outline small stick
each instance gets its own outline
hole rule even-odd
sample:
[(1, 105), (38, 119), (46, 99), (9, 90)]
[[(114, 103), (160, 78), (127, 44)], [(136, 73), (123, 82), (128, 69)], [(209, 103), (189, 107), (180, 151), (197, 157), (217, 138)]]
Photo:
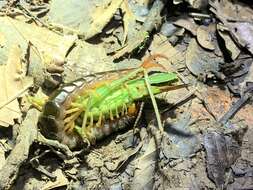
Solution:
[(39, 115), (39, 111), (35, 109), (30, 109), (27, 113), (25, 120), (22, 123), (20, 127), (20, 132), (17, 138), (15, 147), (13, 149), (8, 157), (7, 156), (6, 162), (0, 171), (0, 189), (3, 190), (11, 189), (11, 187), (18, 174), (19, 169), (24, 162), (25, 162), (28, 157), (31, 144), (36, 140), (37, 132), (37, 123)]
[(224, 124), (226, 124), (229, 119), (231, 118), (235, 115), (237, 111), (239, 111), (242, 106), (252, 97), (252, 93), (249, 92), (247, 93), (238, 100), (230, 107), (229, 111), (224, 114), (219, 120), (219, 123)]
[(149, 81), (148, 75), (146, 70), (144, 70), (144, 75), (145, 81), (150, 97), (154, 108), (155, 114), (157, 119), (158, 127), (162, 134), (164, 131), (164, 129), (163, 129), (160, 115), (156, 101), (151, 89), (151, 87)]

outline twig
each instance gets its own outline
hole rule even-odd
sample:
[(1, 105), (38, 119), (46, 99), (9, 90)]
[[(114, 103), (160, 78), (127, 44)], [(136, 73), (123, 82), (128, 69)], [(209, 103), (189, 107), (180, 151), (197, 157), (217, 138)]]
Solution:
[(0, 109), (1, 109), (13, 101), (20, 96), (27, 90), (28, 90), (29, 87), (31, 87), (31, 84), (29, 84), (23, 88), (18, 94), (16, 94), (8, 100), (4, 102), (0, 105)]
[(66, 154), (68, 160), (69, 159), (70, 159), (74, 157), (73, 153), (72, 152), (68, 147), (68, 146), (65, 145), (60, 143), (59, 141), (55, 140), (47, 139), (40, 133), (38, 133), (37, 141), (45, 145), (54, 147), (61, 150), (62, 151)]
[(164, 131), (164, 129), (163, 129), (160, 115), (156, 101), (154, 96), (152, 92), (149, 80), (147, 72), (144, 69), (144, 72), (145, 82), (150, 96), (154, 109), (158, 125), (158, 127), (161, 133), (165, 132)]
[(247, 93), (242, 97), (234, 104), (230, 107), (229, 111), (224, 114), (219, 120), (219, 123), (224, 124), (226, 124), (229, 119), (233, 117), (236, 113), (238, 111), (239, 111), (242, 106), (246, 104), (245, 103), (252, 97), (252, 93), (249, 92)]
[(16, 144), (9, 156), (8, 156), (5, 164), (0, 171), (0, 188), (1, 190), (5, 190), (9, 189), (16, 178), (20, 167), (25, 161), (28, 157), (29, 151), (31, 144), (35, 141), (37, 134), (37, 127), (36, 127), (39, 115), (39, 111), (35, 109), (30, 109), (27, 113), (27, 115), (20, 127), (20, 132), (17, 138)]

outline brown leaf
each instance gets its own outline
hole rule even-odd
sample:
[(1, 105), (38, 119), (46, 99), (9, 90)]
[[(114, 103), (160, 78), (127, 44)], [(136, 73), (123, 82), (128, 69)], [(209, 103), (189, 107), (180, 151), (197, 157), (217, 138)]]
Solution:
[(56, 177), (56, 180), (54, 181), (48, 181), (44, 186), (43, 188), (42, 186), (42, 190), (50, 190), (58, 187), (62, 187), (68, 185), (69, 183), (68, 179), (65, 177), (62, 171), (63, 170), (58, 169), (57, 170), (53, 172)]
[(203, 25), (202, 25), (198, 27), (197, 32), (197, 39), (199, 43), (202, 47), (207, 49), (210, 50), (214, 50), (215, 48), (215, 46), (213, 40), (213, 35), (215, 28), (211, 27), (214, 25), (209, 25), (209, 27), (207, 27)]
[[(8, 17), (0, 17), (0, 26), (1, 24), (0, 33), (4, 35), (6, 42), (6, 48), (8, 53), (12, 44), (15, 43), (19, 44), (21, 47), (22, 53), (25, 54), (27, 50), (27, 45), (29, 41), (32, 45), (31, 50), (30, 60), (34, 61), (32, 55), (35, 54), (40, 57), (40, 61), (47, 66), (54, 63), (59, 62), (64, 62), (65, 57), (69, 49), (73, 44), (76, 39), (76, 36), (65, 36), (57, 35), (56, 33), (44, 28), (29, 24), (24, 23), (20, 21), (12, 19)], [(4, 60), (0, 60), (1, 64)]]
[(8, 60), (6, 65), (1, 65), (0, 68), (0, 76), (1, 74), (0, 83), (0, 89), (1, 87), (0, 96), (0, 125), (7, 127), (14, 124), (13, 118), (14, 119), (20, 117), (21, 113), (20, 108), (19, 110), (19, 105), (16, 98), (20, 96), (25, 90), (33, 84), (33, 82), (32, 78), (24, 76), (26, 72), (23, 67), (22, 69), (21, 56), (21, 49), (17, 46), (15, 46), (11, 48), (9, 55)]
[(182, 52), (173, 47), (169, 41), (168, 43), (167, 37), (163, 35), (159, 34), (161, 35), (155, 35), (149, 48), (150, 53), (153, 55), (157, 54), (161, 54), (167, 57), (167, 59), (159, 59), (159, 63), (164, 65), (167, 69), (172, 71), (171, 65), (174, 64), (184, 63), (185, 57), (184, 52)]
[(195, 36), (197, 35), (197, 32), (198, 26), (194, 21), (192, 18), (180, 18), (173, 23), (174, 24), (178, 26), (182, 27), (189, 31)]
[(189, 70), (195, 75), (200, 77), (204, 77), (203, 79), (212, 77), (213, 73), (217, 73), (219, 70), (219, 63), (223, 62), (223, 60), (222, 58), (217, 56), (212, 52), (205, 51), (204, 49), (199, 46), (195, 39), (192, 39), (187, 49), (186, 56), (186, 65)]
[(239, 48), (234, 42), (228, 32), (227, 32), (223, 30), (221, 25), (217, 25), (218, 30), (218, 34), (222, 37), (225, 43), (226, 48), (229, 52), (231, 56), (232, 60), (234, 60), (239, 56), (240, 52), (241, 52)]
[(213, 180), (218, 188), (223, 186), (224, 185), (226, 176), (225, 175), (226, 169), (230, 167), (240, 155), (240, 147), (238, 143), (232, 138), (223, 134), (222, 134), (215, 132), (210, 132), (205, 135), (204, 140), (204, 146), (206, 150), (207, 160), (207, 169), (209, 178)]
[(252, 38), (253, 28), (252, 22), (253, 16), (253, 10), (249, 7), (242, 3), (232, 2), (226, 0), (224, 1), (210, 1), (209, 3), (212, 7), (211, 6), (211, 11), (218, 17), (229, 30), (230, 33), (233, 38), (233, 40), (237, 42), (240, 46), (247, 48), (252, 54), (253, 52), (253, 36)]

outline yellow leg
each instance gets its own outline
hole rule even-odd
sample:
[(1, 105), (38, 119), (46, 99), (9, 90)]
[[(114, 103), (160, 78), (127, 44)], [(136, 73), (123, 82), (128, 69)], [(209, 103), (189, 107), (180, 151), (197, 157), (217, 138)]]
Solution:
[(128, 111), (126, 104), (123, 104), (122, 109), (122, 116), (127, 115)]
[(64, 121), (65, 124), (70, 122), (73, 121), (78, 118), (81, 113), (81, 110), (79, 110), (79, 111), (73, 114), (68, 117), (65, 118)]
[(99, 118), (97, 124), (96, 122), (96, 127), (100, 127), (102, 124), (102, 113), (100, 112)]
[(76, 107), (77, 108), (73, 108), (66, 110), (65, 114), (66, 112), (66, 115), (69, 114), (79, 111), (80, 111), (80, 108)]
[(82, 130), (84, 131), (86, 127), (87, 119), (88, 115), (87, 117), (87, 112), (85, 110), (84, 115), (84, 116), (82, 124)]
[(109, 111), (110, 117), (111, 122), (114, 118), (113, 117), (112, 109), (110, 109)]
[(116, 113), (116, 118), (119, 118), (118, 108), (117, 107), (115, 111)]
[(93, 126), (93, 115), (91, 113), (89, 126)]
[(65, 132), (70, 133), (72, 132), (75, 126), (75, 122), (74, 121), (72, 122), (67, 124), (64, 129)]
[(88, 102), (87, 103), (87, 107), (84, 112), (84, 116), (82, 124), (82, 133), (86, 134), (85, 133), (86, 125), (87, 123), (88, 115), (91, 105), (91, 95), (89, 95)]
[(35, 97), (27, 95), (28, 96), (26, 96), (29, 103), (33, 105), (31, 106), (34, 106), (37, 110), (42, 111), (42, 108), (45, 103), (48, 99), (48, 97), (44, 97), (38, 98), (40, 97)]

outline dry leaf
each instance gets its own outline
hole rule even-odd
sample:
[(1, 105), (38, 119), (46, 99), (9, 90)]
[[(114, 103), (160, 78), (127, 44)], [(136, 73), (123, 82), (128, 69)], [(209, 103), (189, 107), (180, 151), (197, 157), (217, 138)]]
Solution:
[(174, 25), (182, 27), (189, 31), (195, 36), (196, 36), (197, 32), (198, 26), (194, 21), (192, 18), (180, 18), (173, 23), (174, 24), (176, 24)]
[(3, 34), (1, 32), (0, 34), (0, 47), (3, 47), (5, 45), (6, 41), (6, 40)]
[(226, 179), (225, 173), (227, 168), (229, 168), (235, 161), (240, 155), (240, 147), (236, 141), (232, 138), (229, 136), (215, 132), (209, 132), (211, 133), (207, 133), (204, 137), (204, 146), (206, 150), (207, 168), (207, 170), (209, 178), (213, 180), (218, 188), (223, 187), (224, 184)]
[(0, 68), (0, 76), (1, 74), (0, 83), (0, 89), (1, 87), (0, 96), (0, 125), (7, 127), (14, 124), (13, 118), (14, 119), (20, 117), (21, 113), (20, 108), (19, 110), (19, 105), (16, 98), (20, 96), (25, 90), (33, 84), (33, 82), (32, 78), (24, 76), (26, 72), (23, 67), (22, 69), (21, 54), (21, 49), (17, 46), (15, 46), (11, 48), (9, 55), (8, 60), (6, 65), (1, 65)]
[(225, 43), (226, 48), (229, 52), (232, 59), (233, 60), (235, 60), (239, 55), (241, 51), (240, 50), (231, 38), (231, 37), (228, 32), (222, 30), (222, 29), (220, 25), (217, 25), (219, 35), (222, 37)]
[(212, 52), (205, 51), (204, 49), (199, 46), (195, 39), (192, 39), (189, 44), (186, 54), (186, 65), (189, 70), (195, 75), (202, 78), (204, 80), (207, 78), (211, 78), (213, 75), (214, 74), (219, 72), (219, 63), (223, 63), (223, 61), (222, 57), (219, 57), (217, 56)]
[(168, 70), (172, 70), (171, 65), (173, 64), (177, 64), (184, 63), (185, 59), (185, 56), (183, 52), (181, 52), (171, 45), (168, 41), (166, 36), (159, 34), (161, 35), (155, 35), (149, 48), (150, 53), (153, 55), (157, 54), (161, 54), (167, 57), (167, 59), (159, 59), (159, 63), (163, 64)]
[(97, 34), (101, 33), (103, 28), (107, 25), (117, 10), (120, 6), (123, 1), (124, 0), (113, 0), (109, 2), (108, 2), (106, 6), (101, 6), (97, 7), (92, 16), (92, 22), (88, 30), (85, 35), (85, 39), (88, 39), (96, 35)]
[(144, 154), (134, 161), (136, 169), (135, 172), (132, 184), (132, 188), (130, 189), (137, 189), (135, 190), (144, 189), (152, 189), (152, 188), (154, 181), (154, 175), (156, 159), (156, 146), (155, 139), (153, 138), (151, 138), (148, 144)]
[(124, 46), (125, 43), (128, 35), (129, 29), (130, 26), (131, 28), (131, 24), (132, 26), (134, 22), (135, 24), (135, 17), (133, 13), (132, 12), (129, 7), (128, 2), (129, 1), (125, 0), (124, 1), (121, 6), (121, 8), (124, 14), (123, 20), (124, 28), (124, 35), (122, 45)]
[(198, 27), (197, 32), (197, 39), (199, 43), (202, 47), (207, 49), (210, 50), (214, 50), (215, 48), (215, 46), (213, 40), (213, 35), (214, 31), (212, 25), (208, 25), (210, 26), (208, 27), (202, 25)]
[(4, 36), (8, 44), (6, 42), (6, 47), (7, 49), (11, 47), (11, 44), (16, 43), (20, 45), (23, 55), (27, 50), (27, 45), (29, 41), (32, 44), (31, 53), (39, 55), (40, 59), (42, 59), (43, 64), (49, 65), (54, 63), (57, 61), (64, 61), (66, 55), (69, 49), (73, 44), (77, 36), (61, 36), (45, 28), (43, 28), (33, 25), (24, 23), (20, 21), (15, 20), (8, 17), (0, 17), (0, 24), (1, 26), (0, 31)]
[(54, 172), (53, 172), (56, 177), (56, 180), (54, 181), (48, 181), (41, 190), (48, 190), (53, 189), (59, 187), (65, 186), (69, 184), (69, 181), (68, 180), (64, 175), (62, 171), (63, 170), (58, 169)]
[(239, 45), (246, 48), (252, 53), (253, 53), (253, 36), (252, 38), (253, 28), (252, 22), (253, 16), (253, 9), (240, 2), (241, 3), (235, 2), (231, 2), (227, 0), (223, 1), (211, 1), (208, 3), (212, 6), (210, 10), (215, 14), (217, 18), (219, 18), (228, 29), (234, 41)]

